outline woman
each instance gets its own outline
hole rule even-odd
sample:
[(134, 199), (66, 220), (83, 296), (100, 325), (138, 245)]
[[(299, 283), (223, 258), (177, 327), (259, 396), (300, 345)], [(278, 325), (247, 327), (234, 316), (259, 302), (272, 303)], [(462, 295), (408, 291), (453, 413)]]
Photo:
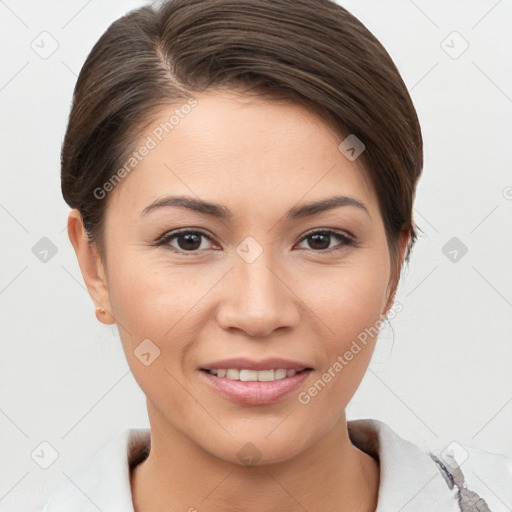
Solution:
[[(377, 420), (346, 421), (345, 411), (369, 364), (381, 323), (391, 311), (402, 266), (417, 236), (411, 208), (423, 163), (421, 130), (411, 98), (391, 58), (372, 34), (343, 8), (328, 0), (176, 0), (136, 10), (113, 23), (93, 48), (79, 76), (62, 151), (62, 192), (69, 206), (68, 233), (100, 322), (117, 325), (129, 367), (146, 396), (151, 430), (129, 429), (54, 494), (43, 511), (85, 510), (153, 512), (286, 510), (329, 511), (439, 511), (500, 510), (492, 493), (468, 486), (472, 466), (450, 456), (425, 453)], [(510, 458), (491, 455), (497, 478), (510, 478)]]

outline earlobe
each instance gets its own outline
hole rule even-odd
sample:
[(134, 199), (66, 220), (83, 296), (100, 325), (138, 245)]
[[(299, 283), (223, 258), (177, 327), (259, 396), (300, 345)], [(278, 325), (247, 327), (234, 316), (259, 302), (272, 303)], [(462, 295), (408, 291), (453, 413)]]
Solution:
[(85, 284), (96, 308), (96, 316), (101, 323), (108, 324), (112, 324), (116, 323), (112, 311), (106, 276), (103, 263), (98, 252), (96, 245), (90, 242), (83, 225), (82, 217), (77, 209), (73, 209), (69, 212), (67, 229), (70, 241), (75, 251)]

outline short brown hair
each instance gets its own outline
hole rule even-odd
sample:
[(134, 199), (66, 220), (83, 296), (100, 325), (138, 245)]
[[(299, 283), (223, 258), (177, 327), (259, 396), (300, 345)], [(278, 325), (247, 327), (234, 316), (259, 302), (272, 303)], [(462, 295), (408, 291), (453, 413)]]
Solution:
[(93, 191), (108, 181), (127, 158), (140, 134), (160, 108), (175, 104), (209, 88), (241, 89), (261, 97), (290, 100), (312, 109), (339, 129), (340, 134), (353, 134), (364, 143), (365, 149), (360, 158), (377, 196), (391, 254), (396, 257), (398, 234), (406, 228), (411, 232), (406, 261), (417, 235), (412, 213), (416, 186), (423, 167), (423, 149), (420, 125), (409, 93), (392, 59), (382, 45), (362, 23), (345, 9), (332, 0), (167, 0), (158, 7), (146, 6), (133, 10), (110, 25), (94, 46), (83, 65), (74, 90), (72, 106), (61, 154), (61, 181), (63, 197), (69, 206), (79, 210), (90, 241), (96, 244), (104, 257), (103, 226), (108, 199), (98, 199)]

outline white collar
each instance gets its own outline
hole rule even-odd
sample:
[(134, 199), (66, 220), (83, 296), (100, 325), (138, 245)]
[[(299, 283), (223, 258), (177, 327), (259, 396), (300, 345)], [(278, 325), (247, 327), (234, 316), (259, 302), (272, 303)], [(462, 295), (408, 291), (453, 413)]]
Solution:
[(438, 467), (428, 454), (412, 443), (402, 438), (383, 422), (371, 419), (347, 421), (351, 441), (356, 447), (380, 460), (380, 481), (377, 508), (375, 512), (460, 512), (457, 501), (457, 488), (450, 490)]
[[(412, 443), (402, 438), (382, 421), (370, 419), (348, 421), (349, 434), (353, 444), (363, 451), (378, 459), (380, 463), (380, 479), (377, 512), (461, 512), (457, 500), (457, 488), (450, 489), (437, 466), (428, 454)], [(150, 429), (126, 429), (115, 439), (93, 458), (89, 464), (66, 480), (51, 497), (41, 512), (67, 512), (72, 509), (84, 512), (119, 512), (134, 512), (130, 484), (130, 467), (144, 459), (150, 444)]]

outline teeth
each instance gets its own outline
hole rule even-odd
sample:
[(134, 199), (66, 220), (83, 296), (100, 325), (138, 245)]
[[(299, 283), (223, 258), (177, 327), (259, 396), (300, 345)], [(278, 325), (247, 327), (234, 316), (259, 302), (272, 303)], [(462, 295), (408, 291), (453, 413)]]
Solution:
[(259, 381), (271, 381), (275, 380), (275, 370), (263, 370), (265, 371), (261, 371), (255, 372), (258, 374), (257, 379)]
[(287, 370), (285, 369), (279, 369), (275, 371), (275, 379), (281, 379), (286, 378), (287, 374)]
[(238, 369), (227, 369), (226, 374), (226, 378), (233, 380), (239, 380), (240, 373)]
[(208, 372), (219, 377), (224, 377), (231, 380), (250, 381), (256, 381), (265, 382), (284, 379), (284, 378), (293, 376), (298, 372), (295, 370), (278, 369), (272, 370), (264, 370), (260, 371), (244, 369), (239, 370), (237, 369), (212, 369)]
[(246, 370), (244, 369), (239, 371), (239, 379), (242, 381), (257, 381), (258, 379), (258, 371), (252, 370)]

